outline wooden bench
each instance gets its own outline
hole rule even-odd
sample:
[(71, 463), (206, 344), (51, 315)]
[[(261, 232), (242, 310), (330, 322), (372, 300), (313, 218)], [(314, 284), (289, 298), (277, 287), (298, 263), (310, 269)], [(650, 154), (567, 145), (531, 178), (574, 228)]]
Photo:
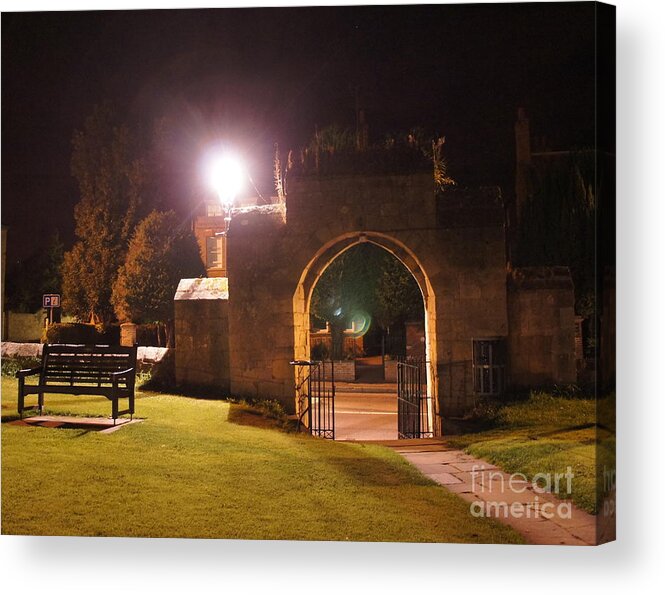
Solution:
[[(103, 396), (112, 401), (112, 416), (115, 424), (118, 416), (128, 414), (133, 417), (137, 351), (137, 347), (125, 347), (45, 344), (43, 349), (41, 365), (34, 368), (21, 370), (17, 373), (18, 383), (18, 412), (22, 419), (24, 410), (39, 408), (39, 414), (43, 413), (45, 393)], [(37, 405), (30, 406), (25, 404), (25, 397), (32, 394), (38, 395)], [(39, 375), (39, 384), (26, 384), (26, 378)], [(128, 408), (123, 410), (119, 410), (119, 399), (128, 399)]]

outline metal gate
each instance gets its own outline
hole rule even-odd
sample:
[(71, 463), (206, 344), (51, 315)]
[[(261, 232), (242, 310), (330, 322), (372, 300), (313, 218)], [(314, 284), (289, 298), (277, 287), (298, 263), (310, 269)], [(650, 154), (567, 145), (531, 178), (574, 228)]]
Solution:
[(398, 408), (398, 439), (429, 438), (433, 437), (430, 416), (430, 400), (427, 393), (427, 368), (428, 362), (413, 358), (403, 358), (398, 361), (397, 368)]
[(335, 398), (334, 361), (319, 361), (299, 360), (289, 362), (296, 367), (296, 393), (298, 404), (298, 429), (305, 426), (312, 435), (335, 440)]

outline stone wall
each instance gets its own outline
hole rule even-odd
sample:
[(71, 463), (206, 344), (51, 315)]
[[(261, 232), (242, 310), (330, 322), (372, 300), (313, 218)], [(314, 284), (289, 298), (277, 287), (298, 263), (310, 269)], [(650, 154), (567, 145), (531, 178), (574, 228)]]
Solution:
[(574, 293), (569, 270), (565, 267), (532, 267), (513, 270), (509, 277), (509, 308), (510, 330), (508, 345), (509, 353), (509, 375), (512, 385), (518, 387), (532, 387), (556, 384), (570, 384), (576, 382)]
[(43, 350), (43, 344), (39, 343), (27, 343), (3, 341), (0, 350), (0, 355), (2, 359), (23, 358), (40, 358)]
[[(364, 341), (363, 336), (355, 336), (351, 330), (345, 330), (342, 345), (342, 352), (345, 356), (354, 357), (362, 357), (364, 348)], [(318, 345), (322, 346), (327, 358), (331, 357), (333, 352), (332, 335), (329, 330), (317, 330), (309, 333), (310, 346), (312, 350)]]
[[(20, 313), (9, 311), (4, 312), (4, 324), (3, 328), (4, 332), (3, 340), (20, 343), (35, 342), (41, 341), (43, 336), (45, 320), (47, 315), (45, 310), (41, 309), (34, 313)], [(64, 323), (69, 322), (77, 322), (76, 318), (69, 316), (61, 316), (60, 322)]]
[[(344, 382), (351, 382), (355, 381), (356, 375), (356, 368), (354, 360), (342, 360), (334, 362), (334, 377), (335, 381)], [(327, 379), (331, 377), (332, 370), (332, 366), (330, 362), (324, 362), (324, 375)]]
[(228, 287), (226, 278), (214, 279), (184, 279), (180, 282), (175, 298), (175, 339), (176, 349), (175, 366), (176, 384), (180, 387), (189, 386), (213, 389), (221, 395), (228, 395), (230, 387), (229, 374), (229, 330), (228, 307)]
[(37, 342), (41, 340), (44, 328), (45, 315), (43, 309), (35, 313), (25, 313), (7, 312), (5, 334), (6, 340), (14, 342)]
[(436, 364), (443, 415), (454, 416), (465, 414), (475, 403), (472, 372), (473, 338), (484, 337), (504, 337), (508, 335), (506, 280), (505, 233), (503, 205), (499, 189), (464, 189), (444, 193), (437, 205), (437, 222), (440, 227), (438, 243), (433, 248), (442, 269), (433, 279), (437, 300), (437, 332), (441, 338), (440, 356)]
[(397, 382), (397, 360), (390, 360), (386, 359), (384, 363), (384, 382), (390, 383)]

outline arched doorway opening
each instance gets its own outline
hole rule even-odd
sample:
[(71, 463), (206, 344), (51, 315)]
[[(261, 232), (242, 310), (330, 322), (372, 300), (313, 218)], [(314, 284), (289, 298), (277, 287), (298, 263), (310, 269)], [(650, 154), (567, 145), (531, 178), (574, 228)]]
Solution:
[[(343, 235), (321, 247), (309, 261), (302, 273), (293, 298), (294, 327), (294, 361), (306, 361), (312, 359), (311, 319), (312, 309), (312, 300), (315, 288), (328, 268), (341, 255), (360, 244), (369, 243), (392, 255), (412, 276), (420, 293), (424, 331), (424, 360), (422, 370), (422, 380), (423, 390), (426, 396), (426, 428), (421, 428), (424, 434), (434, 435), (437, 422), (437, 387), (436, 374), (437, 366), (436, 329), (436, 302), (430, 281), (418, 258), (404, 243), (386, 234), (375, 232), (356, 232)], [(344, 432), (338, 437), (349, 439), (372, 439), (371, 433), (364, 435)], [(393, 386), (388, 392), (394, 394), (393, 407), (396, 415), (397, 399), (396, 384), (392, 378)], [(296, 410), (301, 414), (303, 406), (303, 400), (296, 390)], [(397, 438), (397, 427), (394, 435), (375, 435), (374, 439), (384, 439)], [(370, 413), (359, 410), (357, 401), (354, 408), (359, 415)], [(301, 378), (296, 370), (296, 386), (300, 386)], [(353, 398), (346, 401), (353, 402)]]

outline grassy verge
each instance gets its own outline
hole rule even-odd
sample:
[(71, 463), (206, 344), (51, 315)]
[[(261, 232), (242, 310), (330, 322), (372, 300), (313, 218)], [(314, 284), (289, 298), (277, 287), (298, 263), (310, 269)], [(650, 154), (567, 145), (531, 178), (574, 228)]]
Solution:
[[(527, 401), (511, 403), (499, 407), (488, 424), (476, 431), (447, 438), (450, 444), (495, 464), (510, 473), (524, 473), (530, 481), (537, 474), (565, 473), (570, 466), (574, 476), (570, 495), (564, 490), (557, 495), (563, 498), (571, 498), (575, 504), (587, 511), (595, 514), (598, 510), (598, 496), (603, 490), (603, 477), (598, 471), (606, 461), (609, 468), (613, 468), (615, 440), (613, 428), (597, 427), (597, 402), (592, 399), (568, 398), (542, 393), (531, 394)], [(612, 396), (598, 402), (598, 406), (613, 407)]]
[[(8, 423), (15, 417), (16, 380), (2, 378), (2, 532), (8, 534), (183, 537), (219, 538), (520, 543), (523, 539), (511, 529), (490, 520), (470, 517), (468, 504), (426, 478), (391, 450), (382, 447), (330, 442), (273, 428), (273, 422), (248, 407), (217, 401), (153, 393), (139, 393), (137, 415), (147, 420), (107, 435), (88, 431), (19, 426)], [(46, 395), (47, 412), (109, 416), (109, 402), (102, 398)]]

